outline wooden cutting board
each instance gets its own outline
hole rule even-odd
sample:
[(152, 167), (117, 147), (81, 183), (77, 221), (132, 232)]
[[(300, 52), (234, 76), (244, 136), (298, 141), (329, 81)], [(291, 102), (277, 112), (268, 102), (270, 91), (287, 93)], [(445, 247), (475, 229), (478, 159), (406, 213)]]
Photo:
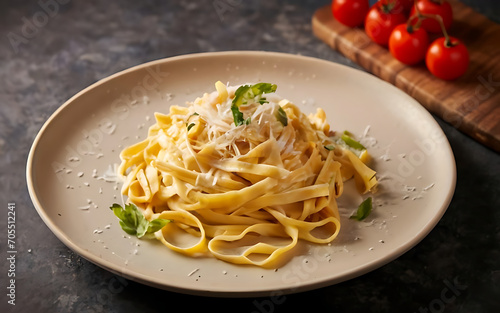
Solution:
[(362, 28), (349, 28), (336, 21), (331, 13), (330, 4), (315, 11), (312, 21), (313, 34), (373, 74), (401, 89), (421, 103), (426, 108), (447, 122), (495, 151), (500, 152), (500, 25), (495, 23), (463, 4), (455, 0), (449, 0), (453, 7), (454, 23), (449, 32), (450, 36), (457, 37), (465, 43), (470, 53), (470, 65), (465, 75), (454, 81), (443, 81), (430, 74), (423, 63), (416, 66), (407, 66), (394, 59), (387, 49), (371, 41)]

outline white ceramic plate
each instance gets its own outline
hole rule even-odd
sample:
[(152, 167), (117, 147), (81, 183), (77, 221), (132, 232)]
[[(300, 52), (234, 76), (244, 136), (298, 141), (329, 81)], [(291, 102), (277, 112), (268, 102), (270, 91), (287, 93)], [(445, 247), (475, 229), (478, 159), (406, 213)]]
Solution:
[[(429, 233), (443, 215), (453, 195), (456, 177), (454, 158), (446, 137), (429, 113), (414, 100), (398, 89), (366, 73), (326, 61), (302, 56), (264, 52), (221, 52), (181, 56), (155, 61), (126, 70), (99, 81), (71, 98), (54, 113), (41, 129), (33, 144), (27, 163), (27, 182), (32, 201), (44, 222), (63, 243), (86, 259), (110, 271), (151, 286), (185, 293), (220, 296), (264, 296), (277, 290), (281, 293), (292, 293), (337, 283), (360, 275), (388, 263), (415, 245)], [(321, 106), (326, 112), (332, 129), (340, 131), (347, 130), (364, 137), (363, 142), (369, 147), (380, 182), (379, 192), (374, 196), (376, 208), (363, 223), (348, 219), (362, 199), (348, 188), (341, 200), (342, 229), (339, 237), (330, 245), (317, 246), (307, 245), (301, 253), (277, 271), (229, 264), (213, 258), (189, 258), (171, 251), (155, 240), (141, 240), (128, 236), (123, 232), (109, 207), (113, 202), (121, 202), (120, 187), (106, 172), (111, 165), (119, 163), (119, 153), (122, 148), (146, 137), (148, 127), (154, 123), (154, 111), (167, 112), (170, 105), (184, 103), (214, 89), (217, 79), (234, 85), (259, 81), (276, 83), (280, 95), (299, 105), (304, 112), (312, 112)]]

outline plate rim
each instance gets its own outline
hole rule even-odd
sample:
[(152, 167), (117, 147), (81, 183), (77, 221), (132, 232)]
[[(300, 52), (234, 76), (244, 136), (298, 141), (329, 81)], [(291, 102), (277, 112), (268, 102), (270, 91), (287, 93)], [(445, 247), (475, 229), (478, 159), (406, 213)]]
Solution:
[(445, 138), (445, 145), (441, 147), (450, 159), (451, 172), (450, 185), (446, 195), (438, 210), (417, 235), (382, 257), (346, 271), (341, 277), (333, 278), (319, 278), (307, 281), (293, 287), (278, 289), (284, 294), (296, 293), (332, 285), (358, 277), (389, 263), (407, 252), (425, 238), (436, 226), (447, 210), (452, 200), (455, 191), (457, 178), (456, 163), (452, 148), (442, 128), (427, 110), (419, 103), (397, 87), (369, 73), (346, 65), (315, 57), (288, 53), (256, 50), (236, 50), (234, 51), (225, 51), (193, 53), (162, 58), (139, 64), (112, 74), (95, 82), (73, 95), (54, 111), (38, 131), (29, 151), (26, 164), (26, 180), (29, 194), (32, 202), (38, 214), (46, 225), (57, 238), (67, 247), (90, 262), (108, 271), (134, 281), (160, 289), (188, 294), (218, 297), (244, 297), (267, 296), (278, 290), (270, 288), (250, 289), (245, 291), (223, 290), (209, 290), (193, 286), (189, 288), (169, 284), (165, 280), (154, 279), (150, 276), (131, 270), (127, 267), (121, 266), (119, 271), (115, 269), (115, 263), (98, 257), (72, 241), (50, 218), (38, 199), (33, 180), (33, 163), (37, 148), (46, 131), (57, 116), (70, 107), (72, 102), (83, 94), (111, 80), (128, 73), (158, 64), (193, 58), (205, 58), (229, 56), (243, 57), (247, 55), (253, 56), (294, 58), (302, 62), (319, 62), (332, 67), (337, 67), (363, 75), (369, 79), (388, 86), (395, 92), (403, 94), (411, 104), (412, 108), (418, 110), (420, 114), (426, 114), (433, 128), (438, 129)]

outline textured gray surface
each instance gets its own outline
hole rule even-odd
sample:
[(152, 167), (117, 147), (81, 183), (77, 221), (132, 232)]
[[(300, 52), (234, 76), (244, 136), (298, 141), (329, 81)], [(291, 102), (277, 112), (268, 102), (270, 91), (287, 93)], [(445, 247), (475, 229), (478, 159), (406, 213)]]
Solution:
[[(439, 120), (455, 152), (458, 174), (457, 190), (449, 209), (435, 229), (417, 246), (390, 264), (363, 276), (334, 286), (278, 298), (219, 299), (188, 296), (155, 289), (116, 276), (90, 263), (71, 252), (55, 237), (38, 216), (28, 195), (25, 179), (26, 158), (35, 135), (45, 121), (61, 104), (75, 93), (102, 78), (126, 68), (155, 59), (195, 52), (232, 50), (270, 50), (312, 56), (358, 67), (316, 39), (311, 32), (310, 19), (315, 9), (329, 1), (243, 1), (239, 0), (189, 1), (55, 1), (5, 1), (0, 4), (0, 183), (1, 212), (0, 237), (2, 260), (0, 264), (0, 281), (3, 292), (0, 296), (0, 311), (35, 312), (114, 312), (171, 310), (180, 303), (183, 308), (238, 312), (285, 312), (312, 309), (334, 312), (498, 312), (500, 291), (500, 156)], [(7, 304), (8, 276), (7, 215), (8, 202), (14, 202), (16, 210), (16, 307)], [(496, 21), (500, 18), (498, 1), (466, 1)], [(46, 13), (40, 3), (57, 3), (46, 8)]]

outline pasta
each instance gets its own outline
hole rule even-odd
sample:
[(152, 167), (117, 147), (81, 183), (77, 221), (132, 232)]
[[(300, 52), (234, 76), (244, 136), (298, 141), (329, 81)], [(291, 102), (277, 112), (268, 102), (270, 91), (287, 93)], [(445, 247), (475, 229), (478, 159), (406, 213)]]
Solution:
[(375, 172), (362, 162), (362, 157), (332, 137), (325, 112), (321, 109), (307, 117), (298, 107), (274, 93), (277, 86), (263, 83), (233, 87), (217, 82), (215, 92), (207, 93), (185, 106), (171, 106), (169, 114), (155, 113), (156, 123), (150, 127), (146, 139), (124, 149), (120, 154), (121, 162), (118, 170), (123, 179), (122, 193), (141, 210), (147, 220), (166, 219), (173, 221), (155, 233), (155, 237), (172, 250), (194, 257), (211, 255), (224, 261), (237, 264), (250, 264), (267, 268), (276, 268), (287, 261), (300, 240), (318, 244), (328, 243), (335, 239), (340, 229), (340, 220), (336, 200), (342, 193), (344, 181), (354, 178), (361, 194), (370, 191), (376, 184)]

